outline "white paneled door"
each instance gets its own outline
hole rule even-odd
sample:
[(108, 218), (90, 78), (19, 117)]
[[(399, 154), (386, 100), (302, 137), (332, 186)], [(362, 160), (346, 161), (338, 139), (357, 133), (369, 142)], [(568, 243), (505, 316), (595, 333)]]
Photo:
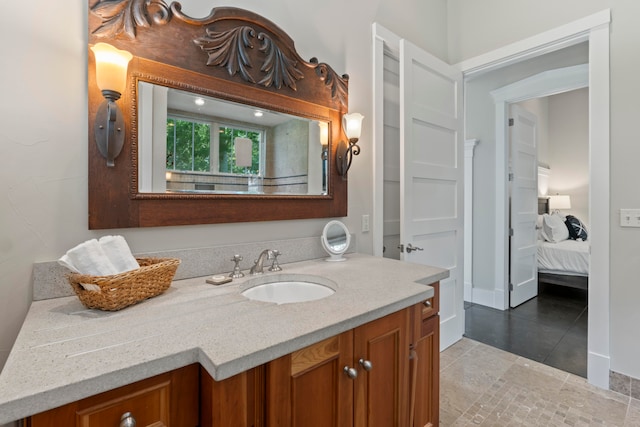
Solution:
[(464, 153), (462, 129), (462, 75), (449, 65), (405, 40), (400, 40), (400, 155), (401, 169), (400, 180), (401, 214), (400, 239), (404, 249), (401, 255), (403, 261), (425, 264), (450, 269), (450, 277), (442, 281), (440, 286), (441, 350), (460, 340), (464, 332), (463, 269), (463, 191)]
[(536, 223), (538, 211), (537, 198), (538, 191), (537, 186), (538, 167), (537, 163), (537, 117), (531, 113), (516, 105), (511, 105), (510, 130), (511, 161), (510, 180), (510, 192), (511, 196), (510, 211), (510, 306), (515, 307), (536, 296), (538, 292), (537, 269), (537, 238)]

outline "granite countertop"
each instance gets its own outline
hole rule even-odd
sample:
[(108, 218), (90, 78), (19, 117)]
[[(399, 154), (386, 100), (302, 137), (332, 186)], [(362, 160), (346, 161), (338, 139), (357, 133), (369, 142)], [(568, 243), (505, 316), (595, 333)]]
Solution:
[(39, 301), (32, 304), (18, 337), (0, 376), (0, 424), (8, 422), (194, 363), (200, 363), (215, 380), (222, 380), (317, 342), (427, 299), (433, 295), (433, 288), (427, 285), (448, 277), (448, 270), (352, 253), (346, 262), (326, 262), (321, 259), (283, 265), (280, 273), (265, 273), (264, 277), (291, 274), (318, 276), (335, 284), (335, 294), (320, 300), (282, 305), (248, 300), (239, 293), (256, 277), (246, 277), (221, 286), (207, 284), (204, 277), (177, 281), (162, 295), (116, 312), (107, 312), (86, 309), (75, 296)]

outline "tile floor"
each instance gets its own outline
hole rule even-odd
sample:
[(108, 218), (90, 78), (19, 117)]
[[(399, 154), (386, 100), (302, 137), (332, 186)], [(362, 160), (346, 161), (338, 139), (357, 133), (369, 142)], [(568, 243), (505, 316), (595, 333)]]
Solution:
[(472, 339), (586, 378), (587, 368), (587, 323), (588, 315), (586, 291), (559, 286), (541, 285), (538, 296), (513, 309), (502, 311), (479, 305), (465, 303), (465, 317), (466, 321), (465, 336)]
[(591, 426), (640, 426), (640, 401), (618, 393), (593, 387), (583, 378), (467, 338), (463, 339), (441, 353), (440, 390), (440, 426), (448, 426)]

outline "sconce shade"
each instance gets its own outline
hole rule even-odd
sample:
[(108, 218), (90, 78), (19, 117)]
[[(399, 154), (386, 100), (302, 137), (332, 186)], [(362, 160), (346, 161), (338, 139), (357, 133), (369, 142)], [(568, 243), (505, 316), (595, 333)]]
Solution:
[(343, 115), (343, 125), (344, 131), (346, 135), (349, 140), (359, 140), (361, 133), (361, 127), (364, 116), (359, 113), (351, 113)]
[(324, 122), (318, 122), (318, 125), (320, 129), (320, 142), (322, 146), (327, 146), (328, 144), (328, 123)]
[(94, 52), (96, 64), (96, 82), (101, 91), (114, 91), (121, 94), (125, 91), (128, 64), (133, 57), (131, 53), (116, 48), (106, 43), (98, 43), (90, 48)]
[(549, 210), (564, 210), (571, 209), (571, 203), (569, 195), (553, 195), (549, 197)]

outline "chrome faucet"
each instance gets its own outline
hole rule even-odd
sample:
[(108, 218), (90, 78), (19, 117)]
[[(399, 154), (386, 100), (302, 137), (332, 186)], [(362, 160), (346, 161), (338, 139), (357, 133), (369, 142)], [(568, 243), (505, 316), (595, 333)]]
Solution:
[(263, 265), (265, 258), (269, 260), (274, 258), (274, 251), (270, 249), (264, 249), (260, 254), (258, 258), (253, 265), (250, 270), (250, 275), (257, 275), (263, 273)]

